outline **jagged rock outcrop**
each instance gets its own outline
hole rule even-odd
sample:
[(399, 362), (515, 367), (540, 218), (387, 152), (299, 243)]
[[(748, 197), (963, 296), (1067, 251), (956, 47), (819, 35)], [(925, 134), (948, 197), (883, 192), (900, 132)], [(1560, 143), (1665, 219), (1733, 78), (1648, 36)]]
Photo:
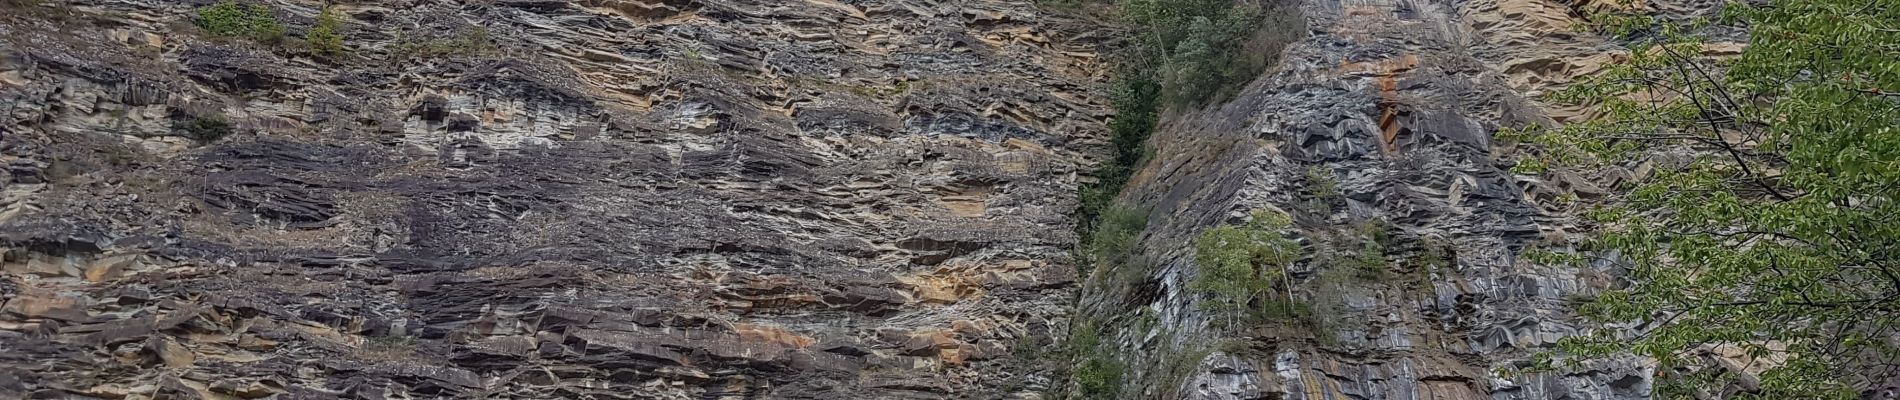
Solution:
[(1077, 175), (1103, 150), (1098, 23), (1045, 14), (1019, 1), (532, 0), (360, 1), (334, 5), (346, 17), (345, 56), (318, 57), (296, 43), (318, 14), (320, 2), (261, 2), (290, 30), (283, 45), (215, 37), (193, 26), (194, 10), (211, 1), (59, 0), (0, 4), (0, 254), (0, 398), (826, 398), (1002, 398), (1032, 396), (1050, 385), (1050, 374), (1014, 356), (1018, 350), (1051, 345), (1063, 336), (1075, 279), (1068, 257)]
[[(1597, 180), (1560, 170), (1538, 175), (1511, 173), (1511, 145), (1492, 138), (1499, 128), (1554, 123), (1583, 111), (1549, 107), (1534, 100), (1621, 57), (1616, 43), (1575, 29), (1577, 8), (1602, 4), (1536, 0), (1310, 0), (1289, 2), (1304, 15), (1310, 35), (1286, 47), (1279, 64), (1223, 105), (1189, 113), (1162, 125), (1152, 142), (1156, 154), (1123, 195), (1124, 202), (1150, 210), (1142, 248), (1150, 268), (1134, 278), (1095, 277), (1127, 290), (1086, 290), (1077, 313), (1106, 325), (1113, 354), (1128, 370), (1121, 398), (1256, 399), (1647, 399), (1654, 367), (1634, 360), (1597, 361), (1569, 373), (1519, 374), (1533, 355), (1561, 338), (1600, 328), (1582, 323), (1571, 313), (1572, 301), (1614, 284), (1620, 271), (1537, 264), (1519, 256), (1527, 245), (1568, 242), (1584, 231), (1567, 199), (1603, 196)], [(1202, 231), (1222, 224), (1238, 224), (1260, 209), (1293, 215), (1306, 258), (1289, 268), (1297, 301), (1311, 316), (1259, 322), (1245, 329), (1221, 329), (1189, 283), (1198, 275), (1190, 242)], [(1675, 15), (1708, 11), (1712, 2), (1651, 1), (1647, 6)], [(1375, 251), (1354, 244), (1377, 240)]]

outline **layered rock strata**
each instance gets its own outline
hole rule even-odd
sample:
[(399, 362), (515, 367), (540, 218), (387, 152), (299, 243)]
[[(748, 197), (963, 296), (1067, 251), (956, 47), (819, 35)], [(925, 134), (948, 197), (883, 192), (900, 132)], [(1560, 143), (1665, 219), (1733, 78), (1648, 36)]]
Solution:
[(320, 56), (301, 43), (322, 2), (258, 2), (288, 30), (280, 44), (216, 37), (193, 24), (204, 1), (60, 0), (0, 4), (0, 249), (0, 398), (656, 398), (997, 398), (1031, 396), (1049, 386), (1052, 376), (1015, 355), (1063, 336), (1074, 284), (1069, 213), (1081, 172), (1102, 152), (1103, 105), (1099, 23), (1045, 14), (1019, 1), (508, 0), (339, 2), (345, 54)]

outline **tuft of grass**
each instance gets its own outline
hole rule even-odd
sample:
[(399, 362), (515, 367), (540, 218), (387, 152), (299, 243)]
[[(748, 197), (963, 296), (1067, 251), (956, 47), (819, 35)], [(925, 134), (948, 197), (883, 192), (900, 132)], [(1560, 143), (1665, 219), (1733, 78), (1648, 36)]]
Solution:
[[(498, 49), (486, 27), (474, 26), (456, 30), (455, 34), (446, 38), (400, 40), (389, 49), (394, 57), (401, 60), (418, 59), (431, 59), (480, 56), (494, 53)], [(696, 54), (697, 51), (689, 50), (689, 55)]]
[(1044, 355), (1045, 351), (1040, 339), (1036, 336), (1032, 334), (1025, 334), (1017, 339), (1011, 348), (1012, 354), (1016, 359), (1031, 363), (1040, 363)]
[(413, 356), (416, 349), (415, 337), (406, 336), (386, 335), (377, 335), (375, 336), (366, 336), (363, 342), (358, 348), (358, 355), (366, 358), (388, 360), (406, 359)]

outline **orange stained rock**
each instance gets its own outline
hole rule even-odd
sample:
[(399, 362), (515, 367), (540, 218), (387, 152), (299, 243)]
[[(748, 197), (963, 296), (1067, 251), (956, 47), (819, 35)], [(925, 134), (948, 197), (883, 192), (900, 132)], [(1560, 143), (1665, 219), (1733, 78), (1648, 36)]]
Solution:
[(953, 347), (947, 348), (939, 350), (939, 358), (947, 365), (960, 365), (976, 356), (979, 350), (976, 347), (966, 343), (958, 343)]
[(979, 337), (988, 335), (996, 327), (993, 322), (985, 320), (956, 320), (951, 323), (951, 330), (960, 334)]
[(956, 265), (947, 265), (936, 268), (927, 274), (899, 278), (904, 282), (913, 286), (916, 296), (926, 302), (942, 304), (952, 304), (981, 295), (984, 291), (982, 287), (990, 277), (984, 273), (984, 266)]
[(1397, 57), (1370, 62), (1346, 62), (1337, 69), (1338, 73), (1349, 75), (1359, 73), (1374, 75), (1380, 91), (1380, 110), (1379, 125), (1381, 132), (1380, 148), (1384, 154), (1390, 155), (1396, 152), (1394, 145), (1401, 127), (1398, 121), (1397, 77), (1416, 68), (1419, 62), (1418, 57), (1412, 53)]
[(1382, 136), (1379, 144), (1383, 153), (1389, 155), (1395, 152), (1394, 144), (1400, 128), (1397, 118), (1396, 101), (1396, 78), (1390, 75), (1378, 77), (1381, 91), (1381, 99), (1380, 106), (1381, 112), (1379, 123)]
[(973, 346), (955, 338), (953, 330), (937, 329), (912, 332), (907, 347), (915, 351), (927, 351), (931, 353), (912, 353), (916, 355), (925, 355), (933, 353), (944, 363), (948, 365), (960, 365), (977, 353), (977, 349)]

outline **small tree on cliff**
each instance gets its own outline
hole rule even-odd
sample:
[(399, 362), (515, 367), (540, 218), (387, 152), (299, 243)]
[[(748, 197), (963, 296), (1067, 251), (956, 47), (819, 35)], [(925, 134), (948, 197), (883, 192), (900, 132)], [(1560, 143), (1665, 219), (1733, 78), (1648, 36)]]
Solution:
[[(1291, 225), (1287, 215), (1270, 211), (1263, 211), (1253, 214), (1253, 220), (1244, 226), (1225, 225), (1207, 230), (1195, 239), (1195, 261), (1200, 273), (1190, 284), (1191, 289), (1210, 297), (1203, 305), (1207, 309), (1228, 317), (1226, 324), (1234, 327), (1237, 316), (1246, 314), (1255, 298), (1266, 298), (1276, 282), (1285, 283), (1285, 268), (1298, 258), (1300, 249), (1297, 243), (1282, 236), (1280, 232)], [(1262, 310), (1269, 312), (1281, 311), (1291, 315), (1291, 310)], [(1278, 306), (1289, 307), (1290, 302)]]
[(306, 41), (314, 52), (328, 56), (337, 56), (344, 53), (343, 38), (341, 33), (344, 23), (333, 7), (325, 7), (320, 13), (311, 29), (307, 32)]
[[(1752, 38), (1740, 55), (1724, 56), (1677, 26), (1631, 15), (1593, 14), (1598, 26), (1635, 41), (1630, 59), (1560, 94), (1557, 99), (1595, 105), (1603, 116), (1557, 129), (1534, 129), (1521, 136), (1542, 150), (1530, 161), (1557, 165), (1632, 167), (1653, 161), (1656, 173), (1636, 179), (1619, 198), (1588, 215), (1600, 225), (1600, 235), (1586, 245), (1587, 253), (1628, 266), (1630, 282), (1578, 307), (1582, 315), (1603, 322), (1641, 321), (1639, 332), (1625, 334), (1606, 330), (1562, 341), (1560, 349), (1575, 356), (1596, 357), (1630, 351), (1656, 360), (1665, 376), (1658, 397), (1721, 397), (1775, 399), (1843, 399), (1859, 397), (1855, 389), (1893, 378), (1900, 360), (1900, 192), (1900, 28), (1900, 2), (1881, 0), (1773, 0), (1756, 7), (1732, 5), (1724, 9), (1723, 21), (1749, 27)], [(1717, 346), (1740, 350), (1759, 373), (1757, 383), (1725, 368), (1696, 368), (1695, 352)], [(1551, 257), (1583, 262), (1580, 255)]]

